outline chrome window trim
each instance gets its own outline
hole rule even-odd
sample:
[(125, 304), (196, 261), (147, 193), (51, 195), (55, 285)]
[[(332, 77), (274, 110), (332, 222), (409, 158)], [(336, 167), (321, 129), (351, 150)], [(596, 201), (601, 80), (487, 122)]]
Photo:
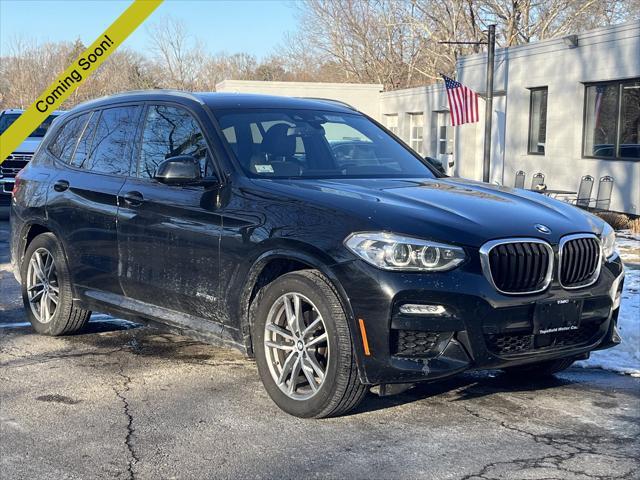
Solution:
[[(528, 295), (542, 292), (548, 288), (552, 280), (554, 268), (555, 255), (552, 246), (547, 242), (537, 238), (520, 237), (518, 238), (511, 238), (495, 240), (484, 243), (480, 249), (480, 257), (483, 273), (495, 290), (504, 295)], [(489, 254), (494, 247), (505, 244), (510, 244), (513, 243), (536, 243), (544, 246), (547, 250), (549, 254), (549, 262), (546, 274), (544, 278), (543, 287), (539, 289), (525, 292), (512, 292), (504, 291), (498, 288), (495, 283), (492, 276), (489, 259)]]
[[(558, 273), (557, 275), (558, 281), (561, 287), (567, 290), (574, 290), (590, 286), (597, 282), (600, 276), (603, 260), (603, 249), (601, 240), (596, 234), (573, 234), (572, 235), (568, 235), (561, 238), (559, 243), (558, 262)], [(565, 286), (562, 282), (562, 255), (565, 244), (572, 240), (579, 239), (582, 238), (594, 238), (599, 246), (599, 251), (596, 269), (594, 273), (586, 284), (575, 286)]]

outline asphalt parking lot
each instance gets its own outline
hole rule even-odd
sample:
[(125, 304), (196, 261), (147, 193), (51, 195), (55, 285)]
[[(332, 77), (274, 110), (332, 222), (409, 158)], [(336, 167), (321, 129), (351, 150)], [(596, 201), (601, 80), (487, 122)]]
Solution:
[(144, 327), (137, 328), (103, 315), (94, 315), (86, 333), (60, 338), (36, 336), (25, 322), (18, 286), (8, 268), (8, 222), (0, 221), (0, 479), (73, 478), (332, 478), (569, 479), (640, 478), (640, 379), (593, 369), (573, 368), (550, 381), (513, 383), (496, 372), (484, 372), (417, 387), (397, 397), (379, 398), (371, 394), (351, 416), (326, 420), (300, 420), (284, 414), (272, 403), (260, 384), (254, 363), (236, 353)]

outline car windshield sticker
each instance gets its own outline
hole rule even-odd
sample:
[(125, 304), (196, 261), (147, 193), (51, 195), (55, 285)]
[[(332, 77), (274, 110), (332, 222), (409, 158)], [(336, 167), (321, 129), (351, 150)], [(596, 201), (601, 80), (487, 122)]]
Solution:
[(265, 165), (255, 165), (256, 172), (259, 173), (274, 173), (274, 169), (273, 169), (272, 165), (267, 164)]
[(335, 115), (324, 115), (326, 121), (338, 123), (344, 123), (345, 121), (343, 117)]

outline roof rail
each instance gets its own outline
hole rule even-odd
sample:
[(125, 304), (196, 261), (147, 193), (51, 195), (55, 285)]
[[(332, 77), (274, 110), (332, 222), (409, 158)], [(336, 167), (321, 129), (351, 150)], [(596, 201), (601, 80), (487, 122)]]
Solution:
[(345, 102), (338, 100), (326, 98), (318, 97), (298, 97), (304, 99), (320, 101), (334, 104), (345, 107), (352, 110), (357, 111), (357, 109), (351, 105)]
[(190, 92), (173, 89), (149, 89), (145, 90), (134, 90), (116, 93), (88, 100), (76, 106), (86, 106), (103, 100), (109, 98), (125, 98), (134, 95), (168, 94), (185, 97), (204, 105), (204, 102), (198, 97)]

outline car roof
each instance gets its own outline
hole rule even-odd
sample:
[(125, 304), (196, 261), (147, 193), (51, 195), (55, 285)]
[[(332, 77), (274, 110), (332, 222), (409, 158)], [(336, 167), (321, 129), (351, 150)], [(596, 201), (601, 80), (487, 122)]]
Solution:
[(217, 92), (218, 93), (201, 93), (195, 94), (213, 110), (226, 109), (257, 109), (264, 108), (271, 109), (276, 108), (299, 109), (319, 110), (340, 112), (347, 113), (353, 113), (355, 109), (346, 104), (330, 99), (325, 99), (293, 97), (257, 94)]
[[(5, 109), (0, 112), (0, 114), (21, 114), (25, 112), (25, 110), (23, 109)], [(52, 112), (51, 111), (50, 115), (61, 115), (67, 112), (64, 110), (57, 110)]]
[(133, 101), (156, 101), (179, 100), (190, 100), (208, 106), (211, 110), (279, 108), (319, 110), (343, 113), (352, 113), (357, 112), (354, 108), (337, 100), (325, 99), (315, 99), (243, 93), (215, 92), (192, 93), (178, 90), (144, 90), (117, 94), (89, 101), (77, 106), (76, 109), (96, 108), (112, 104)]

